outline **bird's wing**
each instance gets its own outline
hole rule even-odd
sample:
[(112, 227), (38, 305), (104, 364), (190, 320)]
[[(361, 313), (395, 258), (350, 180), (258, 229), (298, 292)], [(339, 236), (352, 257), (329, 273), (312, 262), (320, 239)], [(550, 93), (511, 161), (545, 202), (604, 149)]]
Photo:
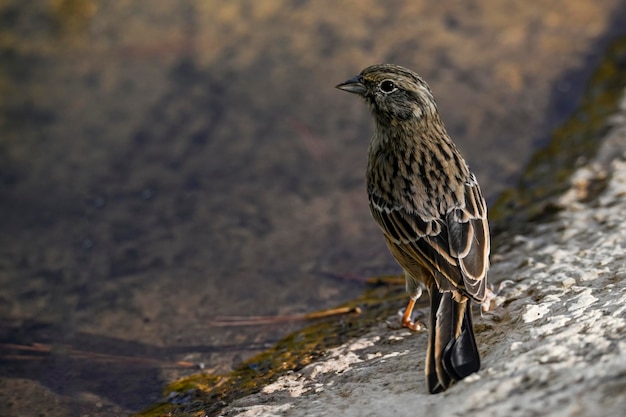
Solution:
[(442, 289), (451, 289), (450, 285), (477, 300), (483, 300), (485, 292), (485, 278), (488, 268), (488, 260), (490, 248), (490, 242), (485, 201), (477, 183), (472, 176), (472, 180), (464, 185), (464, 196), (465, 200), (438, 218), (426, 219), (418, 214), (409, 212), (401, 205), (388, 204), (370, 193), (370, 208), (375, 219), (386, 235), (387, 240), (398, 246), (402, 253), (417, 260), (432, 271), (436, 278), (441, 274), (448, 282), (437, 282)]
[(489, 265), (490, 241), (486, 204), (485, 200), (473, 175), (471, 181), (465, 184), (464, 189), (465, 204), (448, 212), (446, 216), (448, 235), (449, 250), (452, 257), (456, 258), (462, 272), (465, 289), (470, 295), (479, 300), (484, 299), (485, 294), (486, 276)]

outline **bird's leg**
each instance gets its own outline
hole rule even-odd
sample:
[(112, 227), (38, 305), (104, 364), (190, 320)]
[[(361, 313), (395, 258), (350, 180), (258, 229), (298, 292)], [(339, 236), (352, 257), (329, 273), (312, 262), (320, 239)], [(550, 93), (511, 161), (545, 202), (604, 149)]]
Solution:
[(422, 292), (421, 288), (418, 288), (419, 291), (414, 295), (411, 295), (407, 306), (404, 311), (402, 315), (401, 322), (402, 326), (407, 328), (413, 331), (417, 331), (424, 330), (425, 328), (424, 324), (419, 321), (413, 322), (412, 316), (413, 310), (417, 299), (421, 296)]

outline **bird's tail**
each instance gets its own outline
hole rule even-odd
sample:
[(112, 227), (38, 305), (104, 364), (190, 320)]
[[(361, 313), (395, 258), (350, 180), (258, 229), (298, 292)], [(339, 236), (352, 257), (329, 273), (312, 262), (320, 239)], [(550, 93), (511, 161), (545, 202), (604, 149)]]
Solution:
[(473, 331), (470, 300), (464, 297), (461, 302), (456, 301), (452, 292), (440, 292), (434, 283), (429, 289), (431, 302), (429, 342), (426, 364), (426, 376), (428, 387), (430, 393), (438, 393), (444, 391), (453, 383), (464, 378), (480, 369), (480, 358)]

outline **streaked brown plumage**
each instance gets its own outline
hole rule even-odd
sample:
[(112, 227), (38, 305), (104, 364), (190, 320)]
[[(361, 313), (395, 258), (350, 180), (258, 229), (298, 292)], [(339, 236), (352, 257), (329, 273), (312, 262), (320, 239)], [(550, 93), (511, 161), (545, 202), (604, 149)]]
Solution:
[(389, 249), (405, 272), (407, 290), (411, 299), (403, 317), (403, 325), (415, 330), (418, 326), (410, 320), (414, 302), (421, 294), (422, 283), (429, 291), (431, 303), (429, 341), (426, 363), (426, 378), (430, 393), (444, 392), (452, 383), (480, 370), (480, 358), (473, 332), (470, 300), (481, 302), (485, 299), (486, 277), (489, 263), (490, 243), (486, 205), (475, 177), (447, 133), (441, 120), (430, 88), (417, 74), (400, 66), (384, 64), (368, 67), (355, 77), (336, 87), (362, 96), (369, 105), (377, 127), (370, 143), (367, 170), (367, 188), (372, 215), (382, 230)]

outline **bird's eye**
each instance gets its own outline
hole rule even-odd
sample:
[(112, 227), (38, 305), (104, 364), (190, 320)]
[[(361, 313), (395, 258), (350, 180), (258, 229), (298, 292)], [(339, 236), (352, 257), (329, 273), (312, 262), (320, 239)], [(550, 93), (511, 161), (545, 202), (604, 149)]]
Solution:
[(385, 80), (381, 82), (379, 86), (380, 90), (384, 93), (390, 93), (396, 90), (396, 86), (394, 82), (390, 80)]

